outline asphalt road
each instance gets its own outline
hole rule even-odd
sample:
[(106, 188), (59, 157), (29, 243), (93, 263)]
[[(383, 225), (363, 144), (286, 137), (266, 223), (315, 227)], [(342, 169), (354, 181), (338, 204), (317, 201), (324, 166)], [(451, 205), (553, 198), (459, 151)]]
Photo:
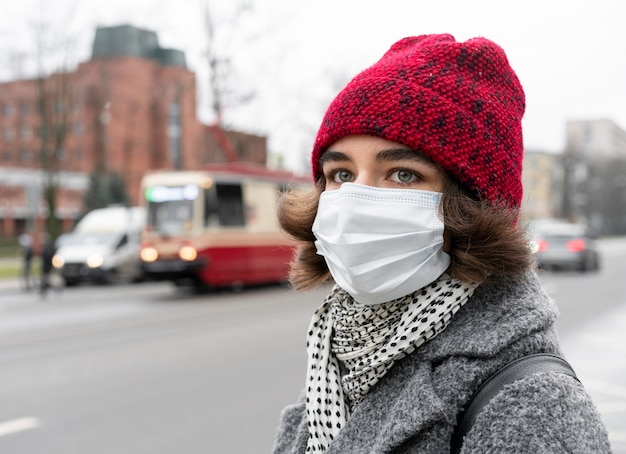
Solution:
[[(280, 287), (254, 289), (239, 293), (223, 293), (198, 296), (182, 294), (162, 283), (117, 287), (82, 287), (49, 294), (44, 301), (36, 295), (17, 295), (2, 298), (0, 328), (0, 453), (80, 453), (242, 453), (269, 452), (272, 443), (279, 413), (282, 407), (296, 398), (304, 376), (305, 358), (305, 334), (311, 310), (322, 295), (294, 294)], [(2, 423), (11, 424), (2, 437)]]
[[(150, 283), (112, 287), (86, 286), (51, 292), (44, 298), (20, 291), (15, 282), (0, 287), (0, 452), (15, 454), (120, 454), (269, 453), (281, 408), (295, 399), (305, 379), (305, 333), (312, 310), (322, 301), (325, 291), (295, 293), (280, 286), (198, 295), (177, 291), (168, 284)], [(575, 273), (542, 273), (541, 277), (549, 293), (554, 297), (562, 313), (558, 327), (566, 354), (598, 405), (610, 430), (614, 453), (626, 453), (626, 336), (622, 327), (626, 325), (626, 284), (626, 240), (603, 241), (604, 265), (601, 272), (587, 275)]]

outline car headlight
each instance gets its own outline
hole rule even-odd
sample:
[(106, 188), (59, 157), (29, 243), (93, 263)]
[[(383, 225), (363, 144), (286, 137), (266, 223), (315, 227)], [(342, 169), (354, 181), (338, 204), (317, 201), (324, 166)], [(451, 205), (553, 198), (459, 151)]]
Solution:
[(98, 254), (94, 254), (90, 256), (89, 256), (86, 263), (89, 268), (97, 268), (101, 267), (104, 261), (102, 256)]
[(64, 264), (64, 260), (62, 256), (58, 255), (54, 255), (52, 259), (52, 264), (54, 267), (54, 268), (58, 269), (62, 268)]

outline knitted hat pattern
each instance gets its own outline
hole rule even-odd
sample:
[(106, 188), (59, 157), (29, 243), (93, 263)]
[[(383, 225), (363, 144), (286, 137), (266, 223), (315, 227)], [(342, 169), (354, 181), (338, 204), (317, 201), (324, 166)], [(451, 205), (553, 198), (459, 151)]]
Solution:
[(523, 89), (502, 48), (488, 39), (480, 37), (459, 43), (449, 34), (406, 37), (395, 43), (380, 60), (354, 77), (330, 104), (317, 135), (312, 154), (313, 175), (316, 181), (321, 175), (319, 158), (334, 142), (348, 135), (372, 135), (405, 145), (429, 157), (481, 198), (513, 207), (520, 207), (523, 193), (521, 179), (523, 151), (522, 127), (521, 122), (525, 108), (525, 97)]

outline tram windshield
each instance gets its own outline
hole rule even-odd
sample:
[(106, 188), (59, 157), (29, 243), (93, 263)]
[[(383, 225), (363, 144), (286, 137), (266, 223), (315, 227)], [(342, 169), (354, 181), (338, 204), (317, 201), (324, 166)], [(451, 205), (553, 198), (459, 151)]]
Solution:
[(187, 185), (183, 186), (153, 186), (146, 189), (145, 195), (148, 202), (148, 218), (147, 222), (148, 226), (154, 230), (164, 234), (173, 235), (183, 233), (191, 228), (193, 218), (194, 202), (199, 194), (199, 188), (195, 185)]

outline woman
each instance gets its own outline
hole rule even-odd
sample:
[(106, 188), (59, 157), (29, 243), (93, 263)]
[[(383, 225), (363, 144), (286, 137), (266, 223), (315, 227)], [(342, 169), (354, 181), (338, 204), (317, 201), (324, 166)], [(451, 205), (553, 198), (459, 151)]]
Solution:
[[(554, 327), (557, 311), (534, 274), (527, 236), (517, 221), (522, 198), (521, 169), (523, 150), (521, 122), (525, 107), (524, 92), (501, 47), (481, 37), (458, 43), (450, 34), (409, 37), (395, 43), (379, 61), (355, 77), (330, 104), (318, 133), (311, 157), (316, 190), (308, 194), (286, 193), (281, 204), (281, 226), (302, 244), (290, 274), (295, 289), (311, 288), (332, 279), (336, 283), (311, 321), (307, 344), (308, 362), (305, 390), (297, 403), (282, 412), (274, 453), (448, 453), (457, 418), (475, 390), (488, 376), (514, 359), (541, 352), (562, 354)], [(573, 378), (559, 373), (532, 374), (508, 386), (485, 408), (463, 442), (463, 452), (610, 452), (607, 433), (598, 413), (582, 385)]]

